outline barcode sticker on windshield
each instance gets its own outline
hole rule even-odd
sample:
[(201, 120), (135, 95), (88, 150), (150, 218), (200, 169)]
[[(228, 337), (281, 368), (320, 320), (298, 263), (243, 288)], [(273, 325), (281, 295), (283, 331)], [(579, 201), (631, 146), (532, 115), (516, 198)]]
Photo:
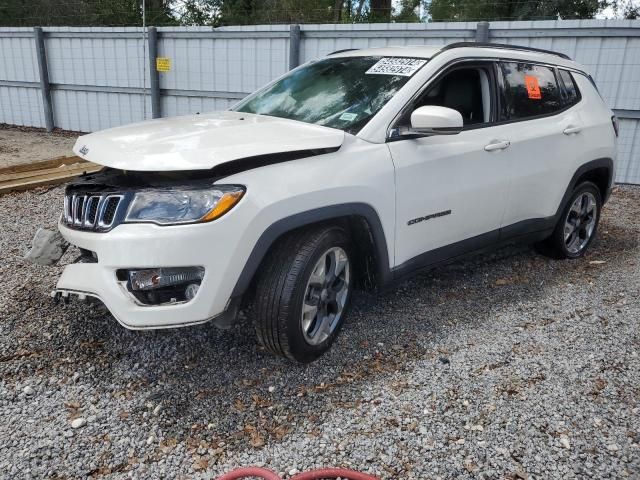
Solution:
[(400, 76), (411, 76), (428, 61), (424, 59), (391, 57), (384, 57), (366, 71), (365, 74), (397, 75)]
[(357, 113), (344, 112), (339, 118), (341, 120), (348, 121), (352, 121), (356, 119), (357, 117)]

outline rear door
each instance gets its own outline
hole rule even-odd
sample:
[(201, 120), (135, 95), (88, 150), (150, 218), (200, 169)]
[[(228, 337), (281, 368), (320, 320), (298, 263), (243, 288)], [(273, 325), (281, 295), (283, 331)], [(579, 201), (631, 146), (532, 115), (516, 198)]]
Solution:
[(571, 81), (571, 88), (563, 86), (562, 77), (568, 82), (573, 80), (569, 72), (560, 73), (556, 67), (523, 62), (503, 61), (499, 63), (498, 73), (500, 84), (500, 122), (511, 127), (511, 161), (508, 166), (511, 177), (511, 185), (504, 218), (505, 235), (516, 234), (549, 227), (542, 219), (548, 219), (555, 214), (573, 172), (575, 163), (573, 159), (578, 157), (584, 148), (583, 124), (578, 107), (574, 108), (579, 101), (579, 94)]

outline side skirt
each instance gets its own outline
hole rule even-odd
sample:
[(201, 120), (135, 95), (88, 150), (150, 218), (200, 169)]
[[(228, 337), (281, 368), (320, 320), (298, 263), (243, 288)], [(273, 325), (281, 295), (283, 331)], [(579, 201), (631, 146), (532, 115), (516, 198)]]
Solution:
[(556, 216), (527, 220), (482, 234), (474, 237), (429, 251), (411, 259), (392, 269), (392, 281), (384, 285), (385, 289), (398, 283), (419, 272), (485, 252), (494, 250), (503, 246), (511, 244), (525, 244), (538, 242), (550, 236), (556, 225)]

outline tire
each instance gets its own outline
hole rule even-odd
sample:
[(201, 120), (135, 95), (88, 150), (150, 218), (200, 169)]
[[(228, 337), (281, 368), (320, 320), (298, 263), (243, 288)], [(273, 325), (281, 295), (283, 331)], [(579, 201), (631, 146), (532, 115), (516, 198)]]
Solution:
[[(259, 273), (254, 304), (255, 327), (258, 341), (267, 351), (300, 363), (307, 363), (316, 359), (329, 349), (344, 322), (350, 301), (354, 283), (353, 258), (351, 244), (345, 230), (336, 226), (323, 226), (300, 231), (285, 236), (271, 249)], [(334, 275), (322, 275), (332, 271)], [(324, 263), (324, 271), (320, 268)]]
[(582, 257), (596, 236), (602, 205), (602, 200), (600, 191), (596, 185), (591, 182), (586, 181), (577, 186), (565, 206), (554, 230), (550, 237), (536, 245), (538, 251), (547, 256), (558, 259), (570, 259)]

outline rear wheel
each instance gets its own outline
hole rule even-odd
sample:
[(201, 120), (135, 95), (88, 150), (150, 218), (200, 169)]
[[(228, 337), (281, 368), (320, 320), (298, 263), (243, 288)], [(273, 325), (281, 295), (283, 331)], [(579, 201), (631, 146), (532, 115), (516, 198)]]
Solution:
[(261, 268), (254, 305), (256, 331), (259, 342), (270, 352), (303, 363), (313, 361), (329, 349), (342, 326), (353, 288), (353, 266), (349, 237), (341, 227), (325, 226), (290, 234), (278, 242)]
[(591, 182), (584, 182), (575, 189), (564, 210), (552, 235), (539, 245), (539, 249), (543, 254), (556, 258), (578, 258), (584, 254), (596, 235), (602, 203), (600, 192), (597, 186)]

